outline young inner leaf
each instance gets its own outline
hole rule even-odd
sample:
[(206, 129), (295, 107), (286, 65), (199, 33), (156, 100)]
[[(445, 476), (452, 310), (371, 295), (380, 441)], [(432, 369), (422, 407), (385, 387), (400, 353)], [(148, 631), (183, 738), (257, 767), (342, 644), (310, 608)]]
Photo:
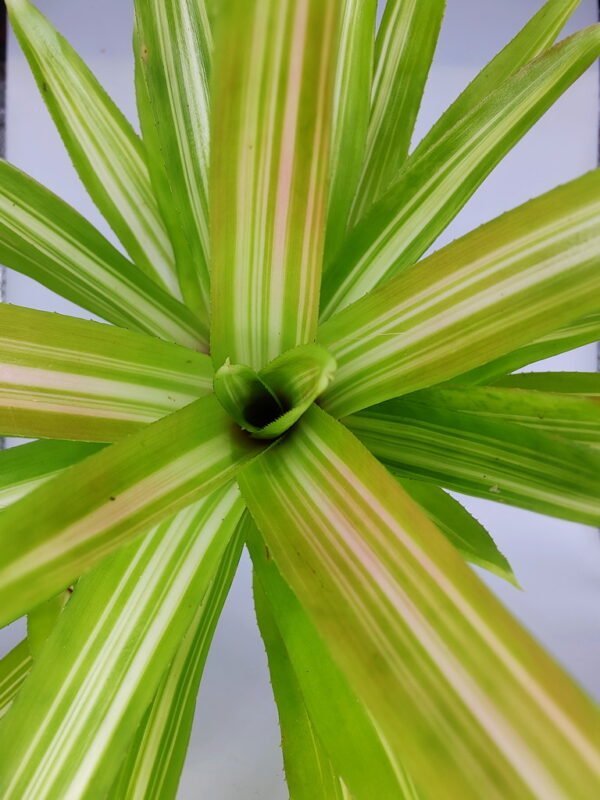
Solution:
[(288, 351), (274, 360), (258, 373), (246, 365), (231, 364), (229, 360), (216, 372), (214, 380), (214, 391), (222, 406), (242, 428), (250, 432), (257, 438), (276, 438), (291, 427), (328, 386), (335, 372), (336, 362), (324, 348), (316, 345), (303, 345)]

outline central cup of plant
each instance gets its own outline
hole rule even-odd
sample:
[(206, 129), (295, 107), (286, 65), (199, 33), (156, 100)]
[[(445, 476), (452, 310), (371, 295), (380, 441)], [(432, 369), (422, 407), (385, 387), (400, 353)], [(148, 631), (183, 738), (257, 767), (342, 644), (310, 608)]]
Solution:
[(314, 344), (292, 348), (276, 358), (258, 372), (245, 364), (232, 364), (229, 359), (217, 370), (214, 379), (214, 391), (223, 408), (241, 427), (257, 438), (266, 439), (277, 438), (290, 428), (325, 390), (332, 380), (336, 370), (336, 361), (324, 347)]

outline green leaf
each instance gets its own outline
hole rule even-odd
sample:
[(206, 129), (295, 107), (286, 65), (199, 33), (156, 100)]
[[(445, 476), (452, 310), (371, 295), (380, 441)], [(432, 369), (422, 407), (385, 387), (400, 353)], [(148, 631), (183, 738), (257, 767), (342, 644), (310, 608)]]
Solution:
[(15, 502), (43, 483), (55, 476), (64, 469), (99, 451), (104, 445), (69, 441), (37, 441), (0, 451), (0, 509)]
[[(539, 374), (543, 381), (519, 380), (524, 377), (537, 377), (536, 372), (526, 376), (509, 376), (517, 379), (496, 387), (442, 388), (417, 393), (408, 398), (409, 402), (421, 403), (425, 406), (474, 415), (483, 420), (514, 423), (555, 436), (563, 437), (569, 441), (599, 447), (600, 443), (600, 404), (597, 400), (600, 393), (600, 374), (589, 374), (594, 380), (587, 380), (588, 374), (579, 372), (570, 382), (570, 373), (564, 373), (564, 379), (555, 383), (563, 389), (552, 389), (554, 374)], [(596, 400), (584, 395), (588, 389), (596, 392)], [(572, 396), (568, 394), (570, 387), (581, 392), (574, 391)], [(584, 378), (577, 380), (579, 374)]]
[(138, 729), (128, 756), (109, 795), (112, 800), (170, 800), (175, 798), (191, 733), (197, 694), (212, 638), (239, 562), (243, 541), (238, 532), (232, 537), (192, 623), (164, 676), (150, 707)]
[(205, 593), (244, 509), (236, 487), (224, 487), (155, 528), (150, 534), (117, 553), (78, 583), (72, 598), (32, 670), (30, 676), (0, 728), (0, 746), (3, 756), (0, 791), (5, 800), (29, 797), (50, 800), (75, 792), (80, 797), (104, 797), (111, 785), (128, 746), (168, 666), (194, 618), (199, 600)]
[(445, 0), (430, 0), (423, 2), (416, 0), (387, 0), (377, 35), (375, 50), (375, 68), (372, 93), (372, 101), (363, 171), (352, 209), (351, 224), (356, 224), (393, 183), (407, 158), (416, 120), (437, 42), (446, 4)]
[(136, 29), (135, 34), (136, 80), (138, 109), (144, 140), (148, 154), (148, 165), (159, 204), (173, 243), (180, 286), (187, 305), (198, 313), (201, 318), (208, 319), (210, 299), (208, 201), (209, 123), (209, 75), (211, 35), (203, 1), (195, 0), (135, 0)]
[(499, 162), (568, 87), (597, 59), (600, 52), (600, 26), (593, 26), (578, 33), (551, 49), (510, 77), (488, 96), (432, 147), (421, 154), (417, 153), (407, 161), (397, 181), (353, 230), (329, 270), (325, 273), (322, 290), (322, 318), (326, 318), (359, 298), (383, 281), (414, 263), (431, 245)]
[(199, 400), (88, 458), (44, 484), (0, 513), (0, 625), (5, 624), (68, 586), (79, 576), (143, 530), (230, 480), (242, 463), (259, 452), (261, 444), (244, 435), (222, 409), (213, 395)]
[(482, 568), (519, 587), (513, 571), (505, 556), (501, 553), (487, 530), (456, 500), (446, 492), (434, 485), (401, 477), (400, 482), (405, 490), (422, 509), (427, 516), (455, 547), (465, 560)]
[(401, 757), (422, 793), (431, 797), (585, 797), (596, 780), (598, 714), (593, 704), (548, 657), (474, 575), (457, 552), (400, 487), (347, 430), (318, 409), (313, 407), (287, 437), (239, 475), (242, 493), (278, 568), (308, 613), (337, 664), (384, 739), (391, 757)]
[(549, 392), (564, 395), (573, 395), (596, 399), (600, 398), (600, 373), (594, 372), (525, 372), (498, 378), (492, 382), (495, 386), (539, 392)]
[(214, 380), (214, 391), (222, 406), (242, 428), (252, 433), (256, 438), (269, 439), (278, 437), (291, 427), (328, 386), (334, 376), (336, 367), (335, 361), (325, 349), (315, 345), (303, 345), (290, 350), (275, 359), (258, 373), (244, 365), (233, 365), (227, 362), (216, 372)]
[(331, 136), (330, 181), (324, 263), (325, 268), (338, 249), (346, 233), (349, 212), (362, 169), (370, 112), (377, 0), (343, 0), (343, 11), (334, 88), (333, 123)]
[(103, 324), (7, 305), (0, 305), (0, 433), (6, 435), (71, 439), (106, 442), (113, 441), (173, 411), (210, 392), (212, 387), (212, 363), (209, 357), (183, 347)]
[(580, 4), (580, 0), (549, 0), (543, 6), (528, 22), (515, 38), (492, 59), (441, 116), (420, 143), (415, 153), (421, 155), (433, 146), (504, 81), (537, 56), (553, 43), (569, 18)]
[(277, 628), (274, 616), (260, 583), (254, 580), (254, 598), (258, 624), (266, 650), (271, 683), (277, 706), (286, 781), (290, 797), (296, 800), (343, 800), (342, 784), (315, 731), (307, 711), (299, 684)]
[(464, 385), (486, 383), (513, 371), (538, 361), (569, 351), (578, 347), (597, 342), (600, 338), (600, 313), (595, 313), (573, 321), (564, 326), (545, 335), (532, 343), (520, 347), (515, 350), (458, 377), (454, 382)]
[(23, 640), (0, 660), (0, 719), (6, 714), (29, 674), (31, 666), (33, 662), (27, 640)]
[(289, 348), (313, 341), (316, 332), (320, 278), (325, 231), (336, 48), (341, 17), (341, 0), (288, 0), (263, 0), (259, 3), (231, 0), (223, 9), (217, 25), (213, 79), (212, 139), (220, 144), (214, 149), (211, 166), (211, 228), (213, 255), (212, 273), (211, 348), (215, 369), (227, 360), (259, 369)]
[(7, 0), (6, 4), (11, 22), (45, 102), (84, 186), (137, 265), (173, 294), (180, 297), (174, 266), (172, 248), (160, 215), (152, 189), (143, 146), (131, 126), (72, 47), (28, 0)]
[[(274, 687), (280, 713), (285, 712), (284, 705), (290, 704), (290, 714), (295, 707), (303, 729), (312, 728), (315, 736), (315, 751), (306, 755), (316, 761), (325, 760), (323, 750), (330, 760), (333, 770), (340, 775), (351, 796), (357, 800), (371, 800), (375, 797), (414, 800), (417, 796), (416, 790), (399, 761), (393, 757), (375, 724), (350, 688), (302, 606), (281, 576), (251, 517), (244, 517), (244, 531), (254, 567), (254, 588), (257, 617), (269, 658), (269, 667), (283, 671), (282, 679), (288, 682), (286, 693)], [(299, 772), (292, 749), (296, 745), (291, 738), (286, 744), (284, 727), (284, 762), (288, 746), (289, 763), (285, 765), (289, 780), (289, 768)], [(303, 774), (294, 775), (298, 782), (303, 781)]]
[(376, 456), (392, 470), (403, 476), (430, 481), (450, 489), (525, 508), (542, 513), (600, 526), (600, 453), (537, 429), (489, 418), (482, 414), (463, 412), (443, 403), (429, 403), (400, 399), (386, 402), (343, 421)]
[(33, 659), (37, 660), (41, 654), (44, 646), (55, 627), (59, 618), (71, 596), (71, 590), (68, 589), (51, 598), (30, 611), (27, 618), (27, 629), (29, 648)]
[(0, 260), (7, 266), (36, 280), (64, 297), (116, 325), (153, 334), (192, 348), (207, 349), (208, 330), (196, 320), (188, 309), (165, 292), (123, 256), (88, 222), (66, 203), (12, 165), (0, 160)]
[(318, 340), (337, 360), (338, 368), (335, 379), (322, 399), (322, 405), (331, 413), (339, 417), (381, 401), (440, 383), (502, 356), (600, 307), (600, 171), (593, 171), (490, 222), (410, 268), (336, 316), (320, 328)]

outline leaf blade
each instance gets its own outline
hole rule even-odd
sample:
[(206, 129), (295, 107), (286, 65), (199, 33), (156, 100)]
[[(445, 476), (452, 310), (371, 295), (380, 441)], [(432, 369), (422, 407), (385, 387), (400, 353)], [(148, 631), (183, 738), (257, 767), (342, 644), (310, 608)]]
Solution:
[(600, 523), (600, 454), (577, 443), (550, 435), (543, 431), (442, 406), (399, 400), (386, 403), (343, 420), (369, 449), (391, 469), (410, 478), (424, 479), (454, 490), (525, 508), (542, 513), (595, 525)]
[(179, 285), (187, 305), (198, 313), (201, 318), (208, 319), (210, 303), (208, 199), (209, 121), (209, 81), (211, 34), (204, 4), (193, 0), (182, 2), (135, 1), (136, 93), (144, 143), (148, 152), (148, 165), (162, 215), (166, 222), (174, 248)]
[(0, 720), (6, 714), (29, 674), (31, 666), (33, 662), (27, 640), (23, 640), (0, 660)]
[[(82, 579), (35, 666), (27, 685), (0, 728), (3, 755), (2, 792), (6, 798), (33, 796), (44, 798), (64, 796), (76, 785), (78, 793), (102, 793), (109, 789), (123, 754), (181, 638), (195, 616), (194, 598), (204, 595), (219, 560), (233, 534), (243, 508), (237, 489), (227, 485), (154, 529), (147, 537), (116, 554), (97, 570)], [(37, 720), (35, 737), (31, 737), (31, 720)]]
[(419, 259), (496, 165), (552, 104), (598, 57), (600, 50), (600, 27), (594, 26), (578, 33), (549, 50), (511, 77), (494, 91), (431, 149), (410, 159), (394, 184), (348, 236), (334, 263), (323, 277), (321, 319), (328, 319), (335, 311), (347, 306), (393, 275), (401, 272)]
[(225, 414), (211, 394), (102, 450), (43, 484), (23, 499), (3, 510), (0, 516), (0, 607), (0, 623), (6, 623), (63, 589), (107, 555), (156, 522), (227, 482), (243, 462), (260, 452), (261, 445), (245, 436)]
[[(241, 473), (238, 484), (280, 571), (298, 596), (357, 695), (373, 717), (392, 752), (402, 755), (418, 786), (430, 794), (470, 797), (539, 794), (585, 795), (597, 776), (598, 756), (595, 740), (597, 713), (593, 705), (526, 634), (468, 568), (456, 552), (387, 473), (344, 428), (314, 407), (286, 439)], [(437, 768), (430, 769), (434, 752)]]
[(116, 440), (210, 392), (212, 388), (212, 363), (208, 356), (179, 346), (125, 330), (89, 321), (7, 305), (0, 305), (0, 432), (4, 435), (109, 442)]
[(325, 270), (343, 240), (347, 228), (349, 211), (361, 172), (366, 141), (370, 108), (375, 26), (377, 6), (376, 0), (344, 0), (335, 80), (334, 85), (333, 124), (331, 137), (330, 182), (324, 255)]
[(215, 49), (212, 139), (221, 145), (213, 150), (211, 169), (211, 221), (213, 241), (212, 294), (212, 349), (215, 368), (220, 367), (226, 359), (258, 369), (289, 348), (313, 341), (317, 323), (319, 286), (325, 225), (335, 53), (341, 9), (340, 1), (294, 0), (284, 3), (268, 0), (259, 4), (233, 0), (220, 15)]
[(441, 250), (374, 291), (321, 326), (317, 340), (333, 354), (338, 364), (337, 375), (322, 399), (322, 406), (338, 417), (383, 400), (443, 382), (500, 357), (587, 313), (598, 312), (600, 289), (597, 261), (600, 253), (600, 171), (593, 171), (496, 219)]
[(62, 296), (116, 325), (156, 335), (193, 348), (207, 349), (208, 329), (194, 318), (184, 306), (165, 292), (123, 256), (86, 220), (65, 202), (12, 165), (0, 160), (0, 257), (3, 264), (36, 280)]
[(445, 9), (445, 0), (423, 3), (413, 0), (388, 0), (377, 34), (375, 50), (375, 68), (371, 112), (363, 171), (352, 208), (351, 226), (357, 223), (377, 200), (381, 197), (394, 181), (407, 158), (417, 116), (438, 38)]
[(214, 631), (238, 565), (243, 543), (237, 531), (233, 536), (218, 566), (213, 580), (191, 625), (165, 674), (149, 709), (137, 732), (129, 754), (119, 773), (110, 794), (112, 800), (133, 800), (137, 798), (164, 800), (175, 798), (191, 732), (198, 689)]
[(80, 177), (90, 195), (138, 266), (174, 295), (180, 297), (174, 270), (172, 249), (156, 204), (147, 169), (145, 153), (139, 139), (128, 122), (102, 88), (92, 73), (69, 44), (29, 0), (8, 0), (7, 7), (11, 23), (27, 59), (44, 100)]

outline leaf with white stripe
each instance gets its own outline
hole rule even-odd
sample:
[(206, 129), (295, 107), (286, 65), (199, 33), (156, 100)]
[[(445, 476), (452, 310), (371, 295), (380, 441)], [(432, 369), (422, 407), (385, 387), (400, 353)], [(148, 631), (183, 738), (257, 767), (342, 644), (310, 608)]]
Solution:
[(135, 36), (136, 80), (138, 107), (144, 142), (148, 155), (148, 165), (159, 204), (173, 243), (180, 286), (187, 305), (204, 319), (208, 318), (210, 300), (208, 201), (209, 125), (209, 76), (211, 35), (204, 5), (200, 0), (135, 0)]
[(370, 113), (377, 0), (344, 0), (334, 89), (333, 122), (331, 142), (330, 182), (324, 262), (325, 268), (342, 242), (346, 232), (349, 213), (362, 168)]
[(555, 393), (566, 395), (584, 396), (591, 399), (600, 400), (600, 372), (522, 372), (517, 374), (505, 376), (492, 381), (493, 386), (505, 387), (511, 389), (521, 389), (530, 391)]
[(400, 482), (405, 491), (418, 503), (427, 516), (455, 547), (465, 560), (498, 576), (518, 587), (514, 573), (505, 556), (500, 552), (488, 531), (457, 500), (436, 485), (402, 477)]
[(445, 134), (504, 81), (537, 56), (553, 43), (565, 24), (580, 4), (580, 0), (549, 0), (543, 6), (528, 22), (509, 44), (500, 51), (478, 74), (474, 79), (440, 117), (419, 144), (416, 152), (420, 154), (435, 145)]
[(103, 797), (111, 785), (125, 752), (168, 666), (194, 618), (198, 601), (206, 593), (220, 560), (234, 532), (243, 509), (238, 490), (231, 486), (222, 488), (153, 529), (145, 538), (123, 549), (79, 582), (71, 599), (32, 670), (31, 676), (0, 727), (0, 748), (3, 755), (0, 779), (0, 793), (5, 800), (34, 797), (38, 800), (53, 800), (58, 797)]
[(361, 297), (377, 285), (417, 261), (456, 215), (479, 186), (506, 154), (561, 95), (600, 56), (600, 24), (583, 30), (549, 50), (502, 83), (433, 146), (421, 155), (417, 152), (406, 163), (397, 180), (349, 235), (330, 269), (325, 273), (322, 290), (322, 318), (326, 318)]
[[(600, 453), (578, 443), (549, 434), (545, 430), (488, 417), (484, 414), (459, 411), (442, 403), (433, 405), (398, 398), (344, 419), (344, 424), (389, 468), (402, 476), (431, 481), (446, 488), (550, 515), (600, 526)], [(478, 403), (474, 396), (472, 406)]]
[(495, 380), (513, 371), (542, 360), (600, 340), (600, 313), (595, 313), (575, 320), (562, 327), (547, 334), (532, 343), (519, 347), (515, 350), (458, 377), (453, 382), (465, 385), (485, 383)]
[(352, 209), (351, 224), (356, 224), (393, 183), (407, 158), (416, 120), (437, 42), (447, 0), (387, 0), (377, 35), (375, 50), (375, 68), (373, 81), (371, 110), (363, 170)]
[(33, 661), (27, 640), (23, 640), (0, 660), (0, 719), (6, 714), (22, 686), (29, 674)]
[(223, 9), (217, 25), (213, 79), (212, 140), (219, 143), (212, 151), (210, 179), (212, 270), (211, 350), (215, 367), (220, 367), (226, 359), (258, 369), (286, 350), (315, 339), (326, 217), (334, 79), (342, 0), (263, 0), (259, 3), (231, 0)]
[(212, 362), (208, 356), (180, 346), (114, 327), (89, 321), (0, 304), (0, 434), (7, 435), (112, 442), (212, 391)]
[[(600, 374), (580, 373), (570, 379), (571, 373), (565, 373), (561, 381), (560, 373), (531, 373), (523, 379), (523, 375), (509, 376), (509, 380), (494, 386), (461, 388), (457, 386), (421, 391), (407, 398), (408, 404), (417, 403), (432, 408), (473, 415), (483, 420), (514, 423), (574, 442), (596, 447), (600, 445)], [(539, 374), (542, 381), (535, 380)], [(532, 376), (534, 380), (526, 380)]]
[(164, 676), (150, 707), (138, 729), (127, 757), (110, 792), (110, 800), (175, 800), (191, 733), (198, 690), (213, 635), (239, 562), (243, 541), (238, 531), (230, 541), (193, 621)]
[(462, 558), (389, 474), (344, 427), (314, 406), (286, 438), (238, 476), (242, 493), (278, 568), (312, 619), (331, 654), (385, 740), (389, 753), (402, 758), (416, 783), (427, 796), (471, 799), (517, 797), (587, 797), (598, 782), (600, 767), (597, 736), (599, 716), (595, 707), (505, 610), (465, 564)]
[(336, 359), (338, 366), (335, 378), (320, 402), (331, 413), (339, 417), (381, 401), (443, 382), (500, 357), (600, 307), (600, 171), (593, 171), (496, 219), (430, 256), (332, 318), (320, 328), (318, 340)]
[(116, 325), (153, 334), (195, 349), (207, 349), (208, 331), (185, 306), (164, 291), (123, 256), (82, 216), (58, 197), (12, 165), (0, 160), (0, 259), (3, 264), (41, 283), (62, 296)]
[(64, 469), (73, 465), (102, 449), (103, 445), (73, 441), (37, 441), (0, 451), (0, 509), (15, 502), (43, 483), (55, 476)]
[(229, 481), (242, 463), (258, 453), (263, 446), (242, 432), (225, 413), (211, 394), (104, 449), (58, 475), (0, 513), (0, 625), (7, 623), (68, 586), (78, 577), (120, 546), (155, 523)]
[[(375, 797), (402, 800), (417, 800), (417, 792), (402, 765), (389, 751), (385, 740), (365, 709), (358, 701), (302, 606), (281, 576), (251, 517), (244, 517), (244, 530), (254, 569), (254, 588), (257, 617), (270, 659), (276, 659), (287, 675), (299, 714), (306, 714), (308, 723), (320, 741), (316, 754), (318, 761), (323, 747), (334, 769), (341, 777), (351, 796), (357, 800), (371, 800)], [(290, 700), (281, 692), (275, 696), (279, 707)], [(284, 731), (284, 761), (286, 744)]]
[(80, 177), (91, 197), (138, 266), (177, 297), (181, 297), (176, 278), (172, 248), (153, 193), (143, 145), (122, 113), (108, 96), (89, 69), (70, 45), (29, 0), (7, 0), (6, 4), (12, 26), (24, 52), (44, 100)]

